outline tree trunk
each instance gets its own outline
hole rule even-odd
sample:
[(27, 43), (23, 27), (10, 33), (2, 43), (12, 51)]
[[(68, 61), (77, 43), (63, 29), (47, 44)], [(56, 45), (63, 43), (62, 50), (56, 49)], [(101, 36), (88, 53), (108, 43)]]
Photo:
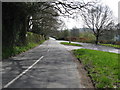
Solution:
[(98, 36), (97, 34), (95, 44), (98, 45), (99, 38), (99, 34)]
[(27, 18), (25, 17), (23, 21), (23, 24), (22, 29), (20, 33), (20, 44), (22, 45), (26, 45), (27, 43), (26, 44), (26, 39), (27, 27)]

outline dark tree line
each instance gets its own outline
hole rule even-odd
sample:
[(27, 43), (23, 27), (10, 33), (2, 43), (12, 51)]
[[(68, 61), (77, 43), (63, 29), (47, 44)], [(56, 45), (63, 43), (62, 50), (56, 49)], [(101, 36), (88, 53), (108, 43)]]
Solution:
[[(3, 10), (2, 15), (2, 20), (3, 28), (2, 32), (3, 38), (2, 36), (3, 41), (3, 45), (7, 45), (12, 46), (15, 41), (16, 38), (17, 40), (16, 36), (19, 32), (20, 36), (21, 39), (19, 40), (25, 40), (21, 38), (24, 38), (24, 34), (26, 31), (26, 26), (25, 28), (27, 17), (26, 18), (27, 14), (27, 13), (25, 9), (25, 8), (23, 9), (22, 7), (25, 7), (25, 3), (20, 3), (22, 4), (16, 3), (2, 3), (2, 12)], [(22, 30), (23, 29), (25, 30)]]
[(55, 2), (20, 2), (22, 3), (16, 2), (3, 2), (2, 5), (2, 20), (3, 28), (2, 32), (3, 46), (7, 46), (11, 47), (16, 44), (18, 45), (22, 45), (26, 44), (26, 33), (27, 31), (39, 34), (46, 36), (49, 35), (50, 32), (54, 33), (61, 24), (57, 17), (60, 15), (64, 15), (64, 16), (68, 15), (69, 16), (73, 14), (75, 10), (81, 10), (82, 8), (86, 8), (92, 4), (90, 3), (72, 2), (57, 1)]
[(2, 32), (3, 46), (7, 46), (11, 47), (16, 44), (22, 45), (26, 44), (26, 35), (27, 31), (33, 32), (39, 34), (45, 35), (46, 36), (48, 32), (47, 30), (49, 30), (49, 31), (53, 28), (57, 27), (58, 22), (57, 19), (58, 14), (57, 13), (54, 9), (53, 11), (52, 5), (46, 2), (34, 3), (27, 3), (23, 2), (23, 3), (4, 2), (3, 4), (2, 2), (2, 20), (3, 28)]
[(22, 45), (26, 44), (26, 32), (28, 31), (39, 34), (46, 36), (49, 35), (50, 32), (54, 33), (61, 24), (62, 23), (58, 22), (58, 18), (56, 18), (60, 15), (66, 16), (70, 16), (76, 12), (77, 11), (75, 10), (80, 11), (84, 8), (85, 9), (89, 7), (87, 6), (92, 6), (93, 2), (83, 3), (85, 2), (75, 2), (61, 1), (57, 1), (55, 2), (22, 2), (24, 3), (13, 2), (15, 3), (11, 2), (12, 3), (6, 2), (2, 3), (2, 8), (3, 14), (2, 12), (3, 20), (3, 45), (6, 46), (13, 46), (14, 44), (18, 44)]

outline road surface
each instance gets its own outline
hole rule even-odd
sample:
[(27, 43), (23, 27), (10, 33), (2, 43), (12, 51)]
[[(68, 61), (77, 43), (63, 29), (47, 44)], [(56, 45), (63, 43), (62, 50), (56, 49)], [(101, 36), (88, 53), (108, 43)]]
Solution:
[(26, 52), (16, 56), (9, 59), (4, 60), (3, 62), (2, 75), (3, 75), (2, 79), (2, 83), (4, 88), (81, 88), (85, 87), (81, 84), (81, 77), (77, 69), (77, 65), (74, 61), (75, 59), (71, 54), (71, 53), (67, 51), (65, 47), (57, 42), (53, 39), (51, 38), (43, 43), (43, 44), (37, 47)]
[[(102, 51), (115, 53), (120, 54), (120, 49), (117, 49), (113, 47), (111, 47), (99, 45), (88, 43), (72, 42), (73, 43), (79, 44), (83, 46), (82, 47), (74, 46), (69, 46), (65, 45), (65, 48), (69, 49), (67, 50), (80, 49), (82, 48), (89, 49)], [(58, 42), (60, 43), (61, 42), (70, 42), (68, 41), (59, 40)]]

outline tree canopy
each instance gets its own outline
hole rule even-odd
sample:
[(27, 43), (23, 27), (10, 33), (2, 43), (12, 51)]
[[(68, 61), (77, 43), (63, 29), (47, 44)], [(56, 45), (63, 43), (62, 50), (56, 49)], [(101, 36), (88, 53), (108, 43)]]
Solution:
[(82, 2), (76, 2), (60, 1), (58, 0), (54, 2), (3, 2), (2, 5), (3, 27), (3, 45), (6, 46), (12, 46), (16, 44), (18, 45), (19, 44), (21, 45), (26, 44), (26, 32), (31, 32), (39, 34), (46, 36), (48, 36), (54, 32), (61, 26), (62, 22), (58, 19), (59, 15), (67, 16), (71, 16), (72, 14), (76, 12), (76, 10), (82, 10), (82, 8), (87, 8), (87, 7), (92, 5), (92, 3), (90, 2), (86, 3)]

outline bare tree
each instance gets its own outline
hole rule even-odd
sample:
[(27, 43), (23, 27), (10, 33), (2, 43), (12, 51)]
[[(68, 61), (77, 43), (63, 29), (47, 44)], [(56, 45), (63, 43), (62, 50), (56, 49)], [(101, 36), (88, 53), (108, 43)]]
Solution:
[(105, 6), (99, 5), (95, 7), (85, 11), (82, 13), (82, 17), (84, 21), (86, 26), (91, 30), (92, 30), (96, 38), (96, 39), (95, 43), (98, 44), (99, 38), (105, 30), (109, 28), (111, 25), (112, 23), (113, 25), (112, 12), (107, 6)]
[(96, 2), (92, 2), (94, 1), (89, 2), (79, 1), (74, 1), (72, 2), (68, 0), (58, 0), (55, 2), (50, 3), (54, 6), (52, 7), (57, 10), (60, 15), (65, 17), (68, 16), (70, 18), (74, 18), (74, 15), (72, 14), (78, 13), (78, 12), (83, 10), (84, 9), (88, 9), (90, 7), (94, 6), (95, 3), (98, 3)]

